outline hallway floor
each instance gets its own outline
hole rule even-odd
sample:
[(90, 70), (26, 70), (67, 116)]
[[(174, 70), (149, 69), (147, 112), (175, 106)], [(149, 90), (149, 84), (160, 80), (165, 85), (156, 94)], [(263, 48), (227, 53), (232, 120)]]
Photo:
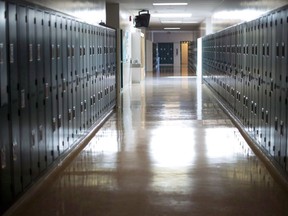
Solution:
[(147, 77), (145, 81), (140, 84), (133, 84), (130, 89), (124, 91), (122, 100), (123, 108), (114, 113), (110, 118), (81, 152), (56, 178), (51, 180), (50, 186), (43, 188), (24, 205), (19, 206), (13, 215), (34, 216), (136, 216), (208, 216), (223, 216), (270, 215), (281, 216), (288, 215), (288, 195), (273, 179), (261, 162), (254, 154), (226, 115), (221, 109), (205, 85), (198, 85), (195, 77), (162, 76), (162, 77)]

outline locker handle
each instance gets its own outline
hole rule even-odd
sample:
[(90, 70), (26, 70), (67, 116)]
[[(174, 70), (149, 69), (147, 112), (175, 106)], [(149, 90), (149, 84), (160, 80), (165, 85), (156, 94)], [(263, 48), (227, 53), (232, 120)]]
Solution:
[(71, 52), (72, 56), (73, 58), (75, 54), (75, 48), (73, 44), (72, 49), (72, 54)]
[(60, 59), (60, 45), (57, 45), (57, 59)]
[(66, 92), (66, 79), (63, 79), (62, 82), (62, 88), (63, 92)]
[[(3, 43), (0, 43), (0, 64), (3, 64), (4, 62), (4, 54)], [(11, 45), (12, 45), (13, 48), (13, 44), (11, 44), (10, 43), (10, 57), (11, 55)], [(12, 62), (11, 61), (11, 57), (10, 58), (10, 63), (14, 63)]]
[(13, 161), (17, 161), (17, 154), (18, 144), (16, 140), (14, 140), (13, 143), (12, 147)]
[(61, 126), (61, 122), (62, 116), (60, 114), (58, 117), (58, 128), (62, 127)]
[(278, 131), (278, 119), (279, 118), (275, 117), (275, 130)]
[(265, 115), (264, 108), (262, 108), (261, 113), (261, 117), (264, 122)]
[(67, 45), (67, 52), (68, 54), (67, 55), (69, 59), (71, 56), (71, 49), (70, 45)]
[[(14, 63), (14, 44), (10, 44), (10, 56), (9, 54), (10, 58), (10, 62), (11, 64)], [(0, 44), (0, 64), (3, 64), (4, 60), (3, 45), (4, 44)]]
[(285, 43), (282, 43), (282, 56), (284, 59), (285, 55)]
[(39, 127), (39, 141), (42, 141), (43, 139), (43, 127), (41, 124)]
[(76, 109), (77, 108), (73, 107), (73, 119), (75, 119), (76, 115)]
[(93, 98), (93, 102), (95, 106), (96, 103), (96, 95), (94, 93)]
[(81, 102), (80, 105), (80, 111), (82, 114), (83, 110), (83, 102)]
[(25, 90), (23, 90), (25, 89), (21, 90), (21, 108), (24, 109), (25, 107)]
[(72, 110), (70, 109), (68, 109), (68, 120), (71, 121), (72, 119)]
[(1, 149), (1, 168), (4, 169), (5, 169), (7, 165), (6, 158), (6, 149), (4, 145)]
[(276, 56), (279, 57), (279, 44), (277, 42), (276, 47)]
[(52, 130), (55, 131), (56, 129), (56, 118), (53, 118), (52, 121)]
[(84, 111), (88, 110), (87, 109), (87, 102), (88, 101), (84, 100)]
[(269, 116), (269, 112), (267, 110), (266, 112), (266, 124), (268, 124)]
[(33, 45), (31, 44), (29, 44), (29, 61), (32, 62), (33, 60)]
[(90, 106), (94, 105), (93, 104), (93, 96), (91, 96), (90, 99)]
[(53, 60), (55, 57), (55, 51), (54, 44), (51, 44), (51, 51), (50, 49), (51, 53), (51, 59)]
[(41, 45), (39, 44), (37, 44), (37, 60), (40, 61), (41, 61)]
[(280, 126), (280, 135), (282, 135), (283, 137), (284, 133), (284, 123), (285, 122), (281, 121)]
[(45, 98), (48, 99), (49, 97), (49, 84), (47, 83), (45, 83), (45, 92), (44, 90), (45, 94)]
[(36, 134), (35, 130), (32, 130), (31, 135), (31, 148), (34, 148), (36, 143), (35, 137), (36, 138), (35, 136)]

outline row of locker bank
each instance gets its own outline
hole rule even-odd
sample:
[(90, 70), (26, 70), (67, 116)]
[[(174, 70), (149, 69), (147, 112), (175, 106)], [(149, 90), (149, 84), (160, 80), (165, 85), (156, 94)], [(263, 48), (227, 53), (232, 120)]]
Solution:
[(288, 5), (270, 12), (252, 21), (233, 26), (215, 34), (209, 35), (203, 38), (203, 74), (205, 82), (221, 97), (219, 97), (233, 114), (242, 124), (245, 129), (258, 146), (265, 152), (267, 156), (275, 162), (281, 171), (288, 174), (288, 163), (287, 159), (288, 153), (287, 127), (288, 115), (288, 57)]
[(98, 122), (115, 106), (116, 90), (116, 31), (106, 27), (87, 24), (69, 16), (47, 9), (25, 4), (9, 1), (0, 1), (0, 86), (1, 90), (0, 105), (0, 188), (0, 214), (4, 212), (23, 192), (57, 160), (75, 145), (89, 130), (92, 125)]

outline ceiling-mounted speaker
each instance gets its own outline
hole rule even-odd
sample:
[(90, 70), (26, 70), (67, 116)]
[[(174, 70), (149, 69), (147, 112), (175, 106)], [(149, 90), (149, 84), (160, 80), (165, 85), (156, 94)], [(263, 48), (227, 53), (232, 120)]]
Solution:
[(147, 27), (149, 26), (150, 18), (149, 10), (142, 10), (140, 11), (139, 11), (137, 16), (135, 16), (135, 27), (138, 28), (143, 27)]

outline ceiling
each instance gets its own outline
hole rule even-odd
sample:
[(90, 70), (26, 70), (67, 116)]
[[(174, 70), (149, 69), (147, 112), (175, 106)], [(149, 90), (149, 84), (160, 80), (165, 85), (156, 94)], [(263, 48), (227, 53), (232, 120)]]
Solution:
[[(241, 18), (247, 18), (247, 13), (239, 18), (235, 17), (235, 11), (244, 10), (256, 10), (256, 12), (248, 11), (249, 15), (256, 15), (257, 17), (257, 12), (263, 13), (274, 9), (283, 5), (288, 4), (288, 0), (218, 0), (157, 0), (109, 0), (108, 2), (120, 3), (120, 9), (124, 10), (133, 16), (137, 15), (139, 11), (144, 9), (149, 11), (151, 15), (149, 27), (150, 30), (163, 30), (164, 27), (179, 27), (183, 30), (190, 30), (199, 27), (200, 23), (206, 20), (206, 18), (210, 18), (214, 21), (211, 22), (229, 22), (235, 23), (243, 21)], [(155, 3), (180, 2), (184, 2), (189, 4), (185, 6), (153, 6), (154, 1)], [(225, 17), (215, 18), (217, 12), (222, 12), (224, 11), (232, 11), (232, 15), (226, 13)], [(157, 15), (163, 13), (169, 14), (163, 18), (157, 18), (153, 16)], [(170, 15), (174, 13), (179, 13), (183, 15), (173, 19)], [(185, 14), (192, 14), (191, 17), (185, 17), (184, 18)], [(161, 23), (167, 21), (170, 23)]]

